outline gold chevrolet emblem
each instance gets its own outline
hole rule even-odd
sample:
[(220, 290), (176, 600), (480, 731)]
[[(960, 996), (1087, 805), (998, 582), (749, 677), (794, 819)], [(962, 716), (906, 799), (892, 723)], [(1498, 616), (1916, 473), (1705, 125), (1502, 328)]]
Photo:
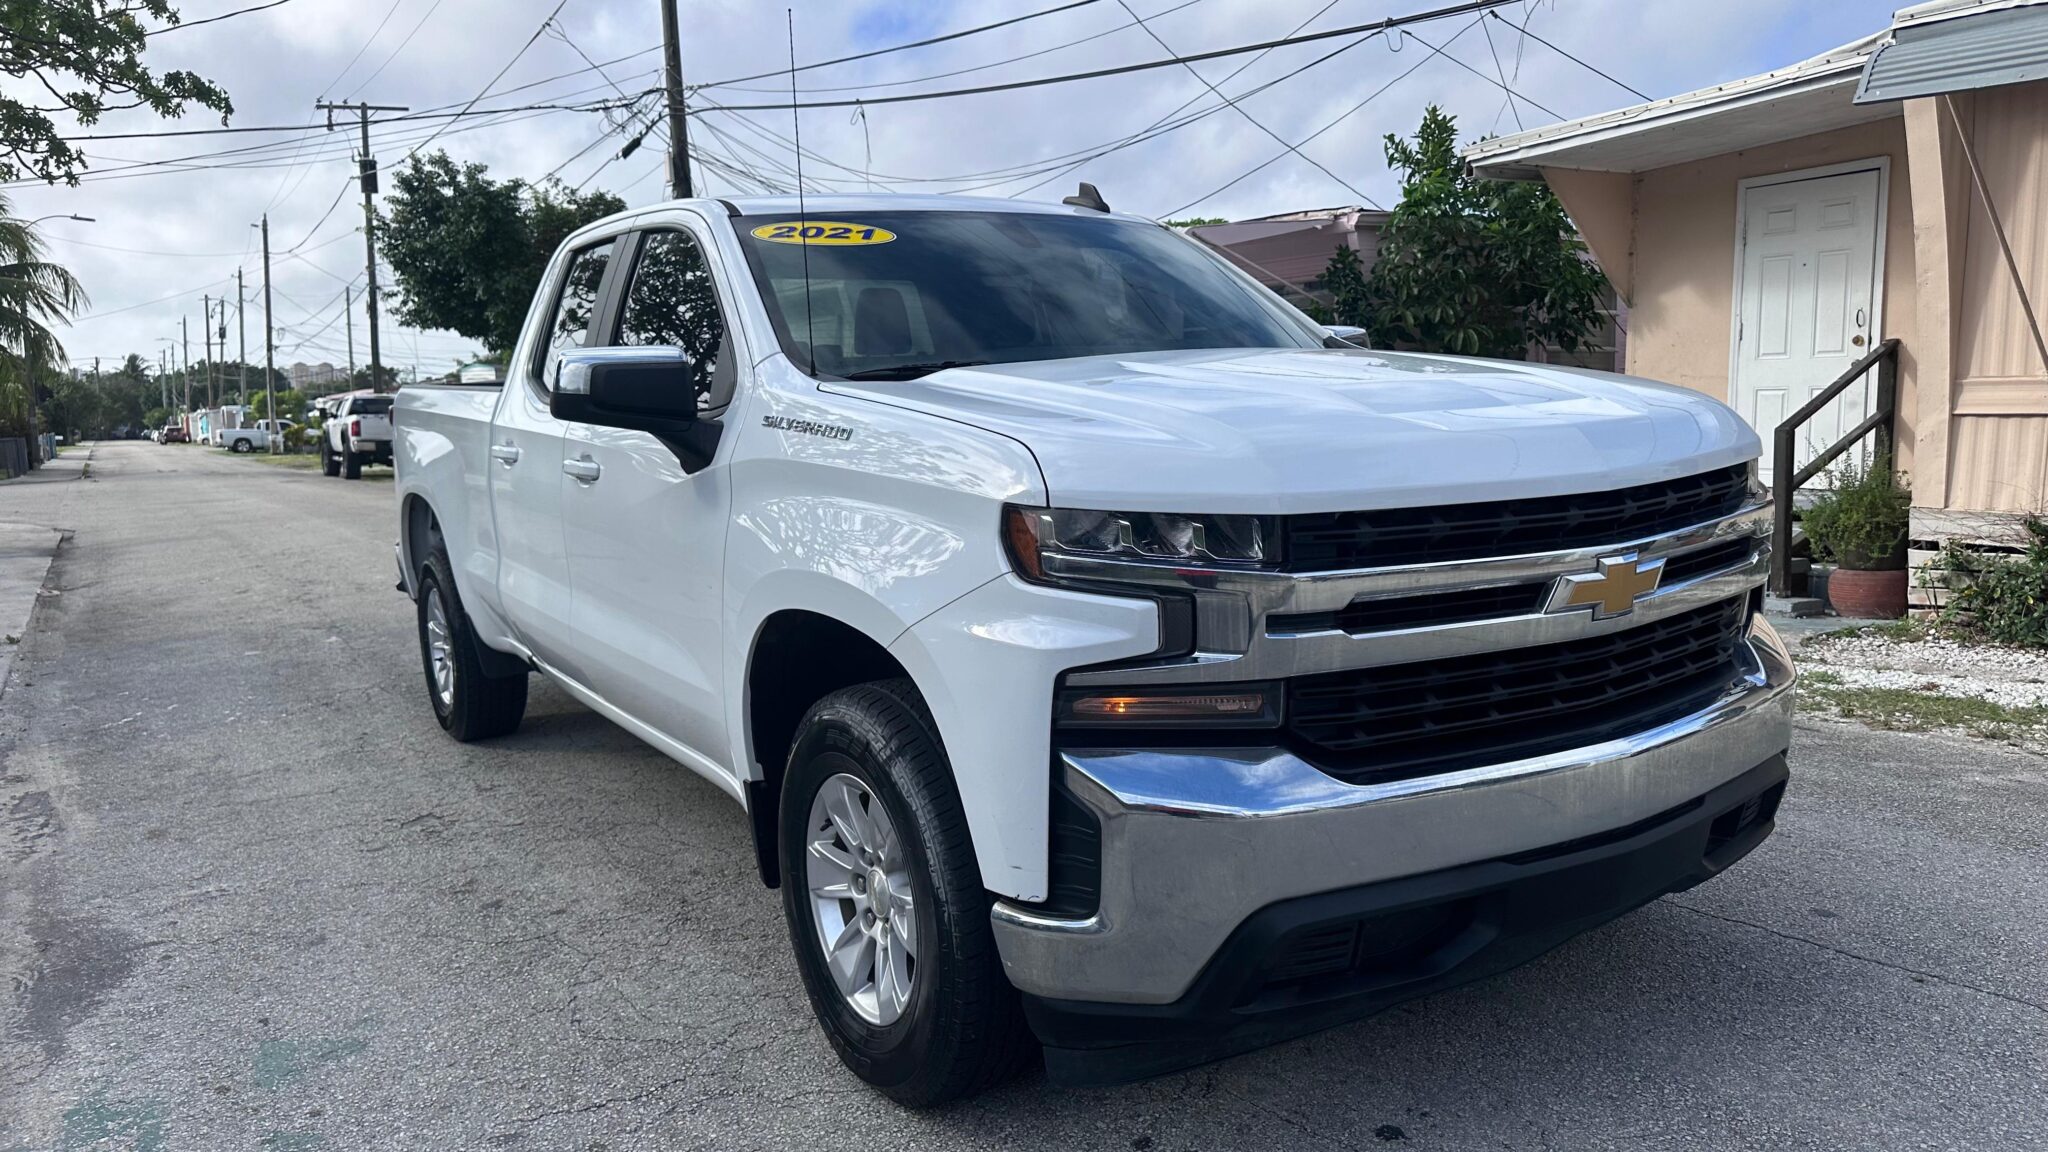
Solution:
[(1597, 572), (1564, 576), (1559, 579), (1545, 611), (1551, 614), (1590, 607), (1593, 619), (1605, 619), (1629, 613), (1637, 600), (1656, 590), (1663, 572), (1665, 559), (1642, 561), (1634, 553), (1620, 556), (1599, 558)]

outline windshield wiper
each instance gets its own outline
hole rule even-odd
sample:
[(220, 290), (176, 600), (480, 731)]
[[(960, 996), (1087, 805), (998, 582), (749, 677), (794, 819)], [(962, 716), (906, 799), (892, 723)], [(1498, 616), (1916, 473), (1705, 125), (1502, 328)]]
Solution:
[(990, 363), (986, 360), (948, 360), (933, 362), (904, 364), (863, 370), (845, 374), (844, 378), (850, 380), (910, 380), (938, 371), (955, 368), (978, 366)]

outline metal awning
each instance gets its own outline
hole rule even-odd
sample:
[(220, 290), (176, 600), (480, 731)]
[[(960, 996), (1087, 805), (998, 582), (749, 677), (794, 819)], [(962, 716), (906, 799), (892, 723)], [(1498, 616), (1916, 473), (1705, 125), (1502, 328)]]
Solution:
[(1908, 10), (1887, 40), (1881, 43), (1865, 65), (1853, 101), (1858, 104), (1870, 104), (2048, 79), (2048, 4), (2009, 2), (1928, 6), (1921, 10)]

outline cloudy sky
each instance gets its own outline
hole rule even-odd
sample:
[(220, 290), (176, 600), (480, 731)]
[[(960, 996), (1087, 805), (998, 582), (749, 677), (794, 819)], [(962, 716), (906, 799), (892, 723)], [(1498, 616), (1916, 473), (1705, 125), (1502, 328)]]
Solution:
[[(1882, 27), (1897, 0), (1523, 0), (1500, 11), (1512, 23), (1457, 17), (1415, 27), (1413, 37), (1371, 39), (1303, 70), (1349, 40), (1330, 40), (1198, 64), (1202, 76), (1233, 97), (1276, 81), (1242, 102), (1257, 123), (1293, 143), (1334, 124), (1301, 149), (1334, 176), (1286, 152), (1268, 133), (1227, 108), (1101, 156), (1104, 147), (1218, 103), (1185, 67), (943, 100), (804, 112), (807, 187), (957, 192), (1056, 200), (1086, 178), (1120, 211), (1232, 217), (1397, 198), (1379, 143), (1386, 132), (1410, 132), (1431, 101), (1454, 113), (1467, 139), (1636, 103), (1628, 90), (1537, 42), (1539, 37), (1654, 98), (1788, 64)], [(428, 110), (519, 109), (499, 115), (411, 120), (373, 129), (373, 150), (388, 169), (419, 144), (488, 165), (493, 175), (611, 189), (636, 206), (665, 197), (660, 139), (620, 161), (619, 148), (648, 118), (617, 132), (618, 111), (529, 108), (634, 98), (659, 81), (659, 0), (292, 0), (272, 9), (152, 38), (149, 65), (198, 71), (231, 93), (235, 127), (318, 125), (315, 100), (358, 100)], [(75, 362), (157, 352), (188, 315), (196, 354), (202, 293), (231, 294), (238, 265), (250, 284), (250, 358), (262, 355), (256, 219), (271, 219), (279, 363), (345, 360), (342, 289), (363, 284), (361, 212), (350, 153), (356, 133), (317, 129), (83, 142), (93, 168), (78, 187), (11, 186), (15, 216), (78, 212), (97, 223), (48, 222), (51, 251), (85, 279), (93, 307), (64, 338)], [(1096, 0), (988, 33), (798, 73), (805, 101), (904, 94), (1079, 72), (1157, 59), (1166, 53), (1123, 5), (1183, 56), (1442, 6), (1439, 0)], [(708, 86), (691, 97), (700, 194), (738, 195), (762, 182), (790, 186), (789, 112), (712, 110), (711, 106), (787, 102), (787, 76), (745, 79), (786, 65), (785, 4), (681, 0), (685, 81)], [(794, 0), (796, 55), (800, 64), (846, 56), (1055, 7), (1060, 0)], [(402, 330), (385, 321), (385, 360), (440, 372), (475, 345), (453, 334)], [(81, 132), (156, 132), (217, 126), (197, 116), (173, 123), (124, 112)], [(247, 6), (253, 0), (181, 0), (186, 21)], [(361, 308), (356, 309), (356, 357), (366, 361)]]

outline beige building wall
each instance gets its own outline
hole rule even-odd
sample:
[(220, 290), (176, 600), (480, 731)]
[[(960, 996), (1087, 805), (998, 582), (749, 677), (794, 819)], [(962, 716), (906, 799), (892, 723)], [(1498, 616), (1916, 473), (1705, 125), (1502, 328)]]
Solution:
[[(2048, 511), (2048, 375), (1989, 215), (1964, 165), (1950, 194), (1965, 198), (1967, 213), (1962, 235), (1950, 235), (1949, 244), (1961, 250), (1954, 346), (1944, 508), (2022, 512)], [(1974, 147), (1984, 180), (2037, 316), (2048, 306), (2048, 155), (2048, 81), (1982, 90), (1956, 103), (1956, 114)], [(1931, 107), (1927, 115), (1947, 118), (1948, 109)]]
[(1903, 120), (1889, 119), (1641, 173), (1635, 176), (1631, 321), (1626, 371), (1691, 388), (1724, 400), (1729, 399), (1738, 185), (1744, 179), (1883, 157), (1890, 161), (1878, 338), (1900, 338), (1900, 466), (1910, 468), (1914, 436), (1918, 314), (1914, 304), (1915, 258), (1914, 223)]

